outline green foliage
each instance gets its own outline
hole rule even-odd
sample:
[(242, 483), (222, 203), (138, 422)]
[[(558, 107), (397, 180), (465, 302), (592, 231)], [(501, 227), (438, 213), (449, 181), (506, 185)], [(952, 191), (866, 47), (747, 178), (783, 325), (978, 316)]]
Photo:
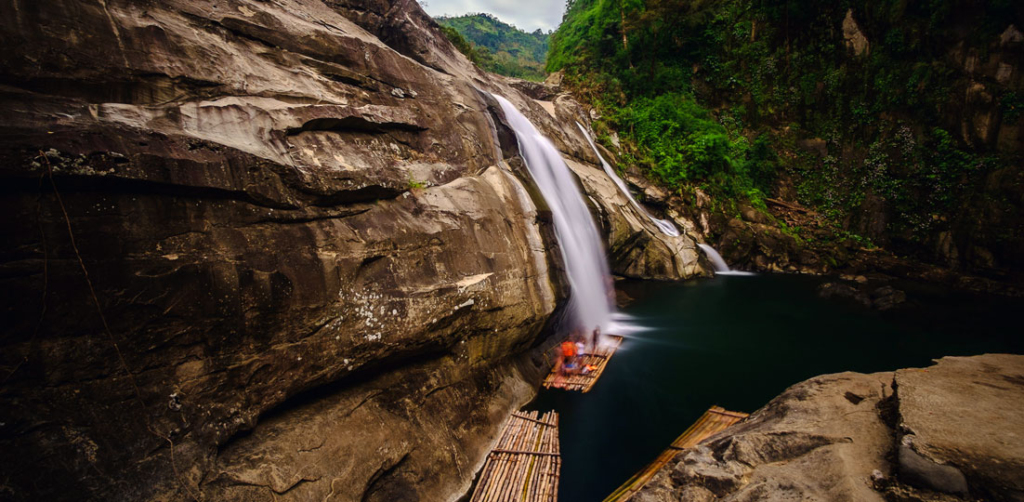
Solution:
[(484, 60), (484, 56), (479, 52), (454, 28), (442, 25), (441, 30), (448, 39), (455, 47), (475, 64), (479, 66), (483, 64)]
[(1000, 100), (1002, 117), (1005, 122), (1011, 124), (1015, 124), (1024, 112), (1024, 93), (1008, 92)]
[[(544, 68), (548, 47), (549, 35), (540, 30), (530, 33), (525, 32), (501, 21), (489, 14), (471, 14), (457, 17), (440, 17), (436, 19), (449, 39), (476, 64), (485, 70), (507, 76), (532, 80), (543, 80), (546, 75)], [(465, 43), (464, 47), (455, 39), (454, 34)]]
[(612, 118), (628, 139), (634, 142), (638, 148), (634, 160), (649, 166), (653, 174), (670, 187), (677, 188), (688, 182), (700, 184), (726, 196), (740, 196), (759, 203), (763, 193), (760, 188), (774, 182), (775, 156), (766, 145), (766, 141), (759, 137), (752, 147), (744, 137), (732, 137), (724, 126), (690, 96), (677, 93), (669, 93), (650, 98), (637, 98), (621, 110)]
[(760, 134), (748, 150), (745, 165), (745, 170), (750, 178), (754, 187), (765, 193), (770, 193), (771, 188), (775, 181), (779, 167), (778, 155), (771, 145), (768, 134)]
[[(601, 111), (610, 128), (619, 130), (627, 141), (627, 159), (647, 167), (653, 176), (675, 189), (698, 185), (715, 194), (749, 199), (757, 206), (783, 172), (794, 178), (799, 201), (816, 207), (837, 225), (847, 225), (864, 205), (884, 201), (892, 215), (887, 229), (896, 234), (921, 237), (947, 223), (978, 192), (986, 174), (1006, 161), (977, 147), (972, 150), (947, 131), (959, 130), (960, 117), (950, 113), (951, 96), (963, 95), (963, 70), (949, 54), (956, 41), (967, 37), (961, 50), (974, 48), (983, 56), (1009, 20), (1024, 15), (1024, 4), (1007, 0), (974, 3), (961, 0), (823, 2), (816, 0), (753, 1), (746, 0), (568, 0), (564, 22), (551, 37), (546, 69), (566, 71), (566, 83)], [(859, 27), (871, 43), (868, 52), (855, 55), (843, 37), (842, 21), (851, 7)], [(1024, 93), (1011, 89), (998, 93), (1002, 122), (1015, 123), (1024, 109)], [(797, 146), (801, 138), (824, 139), (828, 151), (820, 156)]]

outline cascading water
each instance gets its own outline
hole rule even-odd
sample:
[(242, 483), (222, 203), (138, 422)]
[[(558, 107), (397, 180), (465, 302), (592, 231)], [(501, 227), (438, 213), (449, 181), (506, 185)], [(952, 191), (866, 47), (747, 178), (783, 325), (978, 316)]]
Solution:
[(752, 273), (739, 271), (732, 271), (724, 260), (716, 250), (707, 244), (699, 244), (699, 246), (705, 253), (712, 262), (717, 275), (753, 275)]
[(583, 125), (577, 122), (577, 125), (592, 148), (600, 161), (605, 172), (615, 183), (619, 189), (628, 199), (636, 209), (647, 217), (664, 234), (675, 237), (680, 235), (678, 230), (670, 221), (655, 218), (642, 207), (634, 198), (624, 182), (601, 155), (598, 150), (595, 143), (590, 135)]
[(621, 335), (621, 330), (613, 328), (612, 281), (610, 272), (602, 246), (600, 236), (571, 173), (555, 146), (536, 129), (534, 125), (507, 100), (501, 96), (493, 95), (501, 106), (510, 126), (516, 134), (520, 152), (532, 177), (552, 212), (555, 227), (571, 290), (570, 307), (575, 315), (576, 327), (588, 331), (600, 326), (602, 333), (616, 332)]
[(717, 251), (707, 244), (699, 244), (699, 246), (705, 253), (712, 262), (716, 272), (729, 272), (730, 270), (727, 264)]

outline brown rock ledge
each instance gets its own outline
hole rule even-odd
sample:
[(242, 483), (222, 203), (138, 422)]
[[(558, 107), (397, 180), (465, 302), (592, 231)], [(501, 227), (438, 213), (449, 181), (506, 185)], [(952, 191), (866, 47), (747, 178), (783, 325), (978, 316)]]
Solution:
[(682, 452), (633, 499), (637, 502), (792, 500), (847, 501), (922, 500), (927, 501), (1024, 500), (1020, 474), (1024, 469), (1024, 356), (995, 354), (972, 357), (948, 357), (927, 368), (873, 374), (843, 373), (816, 377), (791, 387), (745, 421), (691, 449)]

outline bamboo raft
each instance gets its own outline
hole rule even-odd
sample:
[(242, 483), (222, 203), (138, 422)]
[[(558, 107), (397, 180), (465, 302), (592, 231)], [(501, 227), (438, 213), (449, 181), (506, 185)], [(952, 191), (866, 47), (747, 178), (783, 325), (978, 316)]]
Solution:
[(704, 440), (728, 428), (748, 416), (748, 414), (728, 411), (718, 406), (714, 406), (706, 412), (651, 463), (627, 481), (604, 500), (604, 502), (625, 502), (629, 500), (661, 469), (671, 461), (683, 449), (694, 447)]
[(556, 502), (561, 461), (558, 434), (558, 415), (554, 412), (548, 412), (538, 418), (538, 411), (524, 413), (513, 413), (502, 431), (498, 442), (487, 458), (470, 502)]
[(589, 365), (596, 368), (586, 374), (561, 375), (558, 368), (554, 368), (546, 378), (543, 383), (544, 388), (558, 388), (573, 391), (589, 392), (604, 371), (611, 357), (622, 343), (623, 338), (615, 335), (607, 335), (608, 341), (604, 344), (594, 353), (584, 353), (580, 359), (580, 368)]

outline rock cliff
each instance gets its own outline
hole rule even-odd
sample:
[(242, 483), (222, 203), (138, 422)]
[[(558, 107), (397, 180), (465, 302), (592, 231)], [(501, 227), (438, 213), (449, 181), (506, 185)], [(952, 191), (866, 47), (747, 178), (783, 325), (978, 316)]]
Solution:
[[(479, 71), (451, 46), (413, 0), (358, 2), (342, 0), (123, 0), (27, 2), (0, 2), (0, 91), (0, 205), (5, 213), (0, 260), (4, 332), (0, 342), (0, 498), (18, 500), (446, 500), (464, 493), (505, 415), (529, 399), (546, 362), (539, 355), (566, 291), (549, 217), (516, 161), (516, 150), (481, 90), (503, 94), (518, 106), (567, 154), (600, 173), (583, 137), (504, 82)], [(677, 279), (699, 272), (699, 265), (646, 267)]]
[(933, 501), (983, 500), (1010, 501), (1024, 500), (1024, 488), (1019, 475), (1024, 469), (1024, 422), (1024, 356), (986, 355), (974, 357), (948, 357), (927, 368), (872, 374), (845, 373), (817, 377), (795, 385), (741, 423), (691, 449), (679, 453), (633, 500), (640, 502), (673, 501), (819, 500), (824, 501), (918, 500)]

